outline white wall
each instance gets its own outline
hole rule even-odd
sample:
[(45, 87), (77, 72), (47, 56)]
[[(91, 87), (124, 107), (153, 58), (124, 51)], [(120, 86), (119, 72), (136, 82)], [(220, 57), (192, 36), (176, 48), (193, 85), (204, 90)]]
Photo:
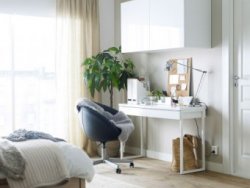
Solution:
[[(114, 0), (99, 0), (99, 8), (100, 28), (100, 50), (102, 51), (106, 49), (115, 45), (115, 4)], [(106, 93), (102, 93), (102, 103), (107, 104), (109, 104), (109, 94), (107, 91)]]
[[(167, 82), (167, 72), (164, 71), (164, 67), (166, 60), (173, 58), (192, 57), (193, 61), (193, 67), (194, 67), (209, 71), (205, 78), (199, 96), (201, 101), (205, 102), (208, 107), (208, 111), (206, 121), (206, 137), (209, 145), (218, 145), (221, 151), (222, 142), (221, 137), (222, 133), (221, 110), (222, 112), (221, 91), (222, 86), (221, 83), (221, 53), (220, 46), (209, 49), (186, 49), (172, 50), (167, 52), (147, 54), (147, 61), (138, 59), (143, 54), (136, 54), (128, 55), (135, 61), (138, 72), (142, 67), (147, 70), (152, 87), (152, 89), (162, 89), (166, 90)], [(170, 121), (155, 119), (148, 119), (147, 148), (148, 150), (162, 153), (171, 153), (171, 140), (176, 137), (178, 137), (178, 123), (174, 121)], [(195, 123), (194, 121), (186, 121), (186, 132), (196, 134)], [(193, 88), (196, 90), (201, 74), (198, 72), (193, 72)], [(136, 134), (129, 142), (130, 145), (138, 147), (139, 141)], [(221, 157), (214, 157), (209, 159), (221, 162)]]
[[(212, 0), (212, 48), (208, 49), (178, 49), (161, 52), (147, 53), (138, 53), (124, 54), (128, 57), (130, 57), (134, 60), (136, 67), (136, 71), (138, 72), (142, 69), (148, 72), (151, 83), (152, 89), (166, 89), (167, 83), (167, 72), (164, 71), (165, 62), (169, 59), (174, 58), (193, 57), (193, 67), (209, 71), (205, 78), (199, 95), (200, 99), (207, 104), (208, 108), (206, 123), (206, 136), (207, 146), (212, 145), (219, 145), (219, 156), (214, 157), (207, 154), (208, 160), (216, 162), (221, 165), (222, 161), (222, 126), (222, 89), (222, 57), (221, 53), (222, 33), (222, 0)], [(153, 153), (161, 155), (162, 154), (171, 155), (171, 140), (178, 136), (178, 122), (166, 120), (154, 119), (150, 118), (147, 122), (148, 125), (147, 130), (147, 149)], [(127, 0), (116, 0), (114, 9), (115, 21), (114, 29), (115, 28), (114, 38), (116, 47), (120, 45), (120, 3)], [(133, 118), (136, 126), (136, 129), (129, 139), (128, 144), (129, 147), (139, 147), (139, 131), (138, 127), (139, 123), (137, 118)], [(193, 71), (193, 76), (191, 90), (196, 90), (201, 74), (201, 73)], [(196, 127), (194, 121), (186, 121), (186, 132), (196, 134)], [(115, 101), (116, 103), (123, 102), (125, 97), (124, 93), (116, 93)], [(104, 102), (108, 103), (107, 97), (103, 97)]]
[(114, 4), (114, 0), (99, 0), (99, 5), (100, 29), (100, 39), (101, 39), (100, 43), (100, 47), (101, 51), (106, 49), (112, 46), (114, 46), (115, 40), (114, 41), (115, 31), (115, 21)]

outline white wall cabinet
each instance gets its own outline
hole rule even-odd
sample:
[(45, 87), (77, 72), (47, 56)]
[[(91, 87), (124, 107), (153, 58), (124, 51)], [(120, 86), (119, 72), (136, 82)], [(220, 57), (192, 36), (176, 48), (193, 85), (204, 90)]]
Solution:
[(122, 22), (121, 33), (122, 38), (121, 39), (122, 47), (122, 51), (124, 52), (145, 51), (149, 49), (149, 1), (141, 0), (134, 0), (136, 1), (132, 1), (125, 3), (123, 3), (121, 9), (121, 18)]
[(211, 0), (133, 0), (121, 4), (121, 31), (122, 51), (125, 52), (148, 51), (169, 49), (174, 48), (178, 48), (191, 47), (195, 48), (204, 47), (211, 47)]

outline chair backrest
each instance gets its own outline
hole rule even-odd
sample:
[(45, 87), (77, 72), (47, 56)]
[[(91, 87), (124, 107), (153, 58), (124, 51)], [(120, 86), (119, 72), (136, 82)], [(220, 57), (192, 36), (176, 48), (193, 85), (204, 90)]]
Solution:
[(105, 142), (113, 140), (117, 140), (121, 132), (121, 129), (117, 127), (112, 123), (105, 117), (99, 113), (95, 110), (91, 108), (86, 106), (82, 106), (80, 109), (79, 114), (80, 121), (83, 127), (86, 134), (91, 140), (96, 141)]

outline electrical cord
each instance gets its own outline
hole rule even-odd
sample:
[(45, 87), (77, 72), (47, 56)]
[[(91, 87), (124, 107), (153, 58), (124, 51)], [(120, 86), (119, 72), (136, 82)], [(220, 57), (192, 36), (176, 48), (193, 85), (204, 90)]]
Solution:
[(207, 110), (208, 107), (207, 107), (206, 103), (202, 102), (200, 102), (198, 103), (204, 105), (206, 110)]
[[(199, 126), (198, 125), (197, 119), (194, 119), (197, 131), (198, 138), (200, 138)], [(206, 104), (207, 103), (201, 102), (199, 102), (200, 105), (204, 105), (205, 107), (206, 112), (207, 111), (207, 107), (208, 108)]]
[(200, 138), (199, 127), (197, 121), (197, 119), (194, 119), (197, 131), (198, 138)]

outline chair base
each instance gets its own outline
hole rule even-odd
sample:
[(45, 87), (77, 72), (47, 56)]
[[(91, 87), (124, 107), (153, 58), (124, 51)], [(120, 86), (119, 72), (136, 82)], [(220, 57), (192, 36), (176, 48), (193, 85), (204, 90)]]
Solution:
[(116, 169), (116, 173), (119, 174), (121, 173), (121, 169), (120, 168), (119, 163), (128, 163), (132, 169), (134, 166), (134, 164), (132, 160), (123, 159), (113, 158), (106, 158), (108, 159), (103, 159), (94, 161), (93, 163), (94, 165), (103, 164), (103, 163), (107, 164)]
[[(103, 147), (102, 148), (102, 159), (94, 161), (93, 163), (94, 165), (103, 164), (103, 163), (107, 164), (116, 169), (116, 173), (119, 174), (121, 173), (121, 170), (119, 164), (122, 163), (128, 163), (132, 169), (134, 166), (133, 160), (126, 159), (120, 158), (109, 158), (106, 153), (105, 143), (102, 143)], [(124, 155), (120, 156), (123, 157), (123, 156)]]

